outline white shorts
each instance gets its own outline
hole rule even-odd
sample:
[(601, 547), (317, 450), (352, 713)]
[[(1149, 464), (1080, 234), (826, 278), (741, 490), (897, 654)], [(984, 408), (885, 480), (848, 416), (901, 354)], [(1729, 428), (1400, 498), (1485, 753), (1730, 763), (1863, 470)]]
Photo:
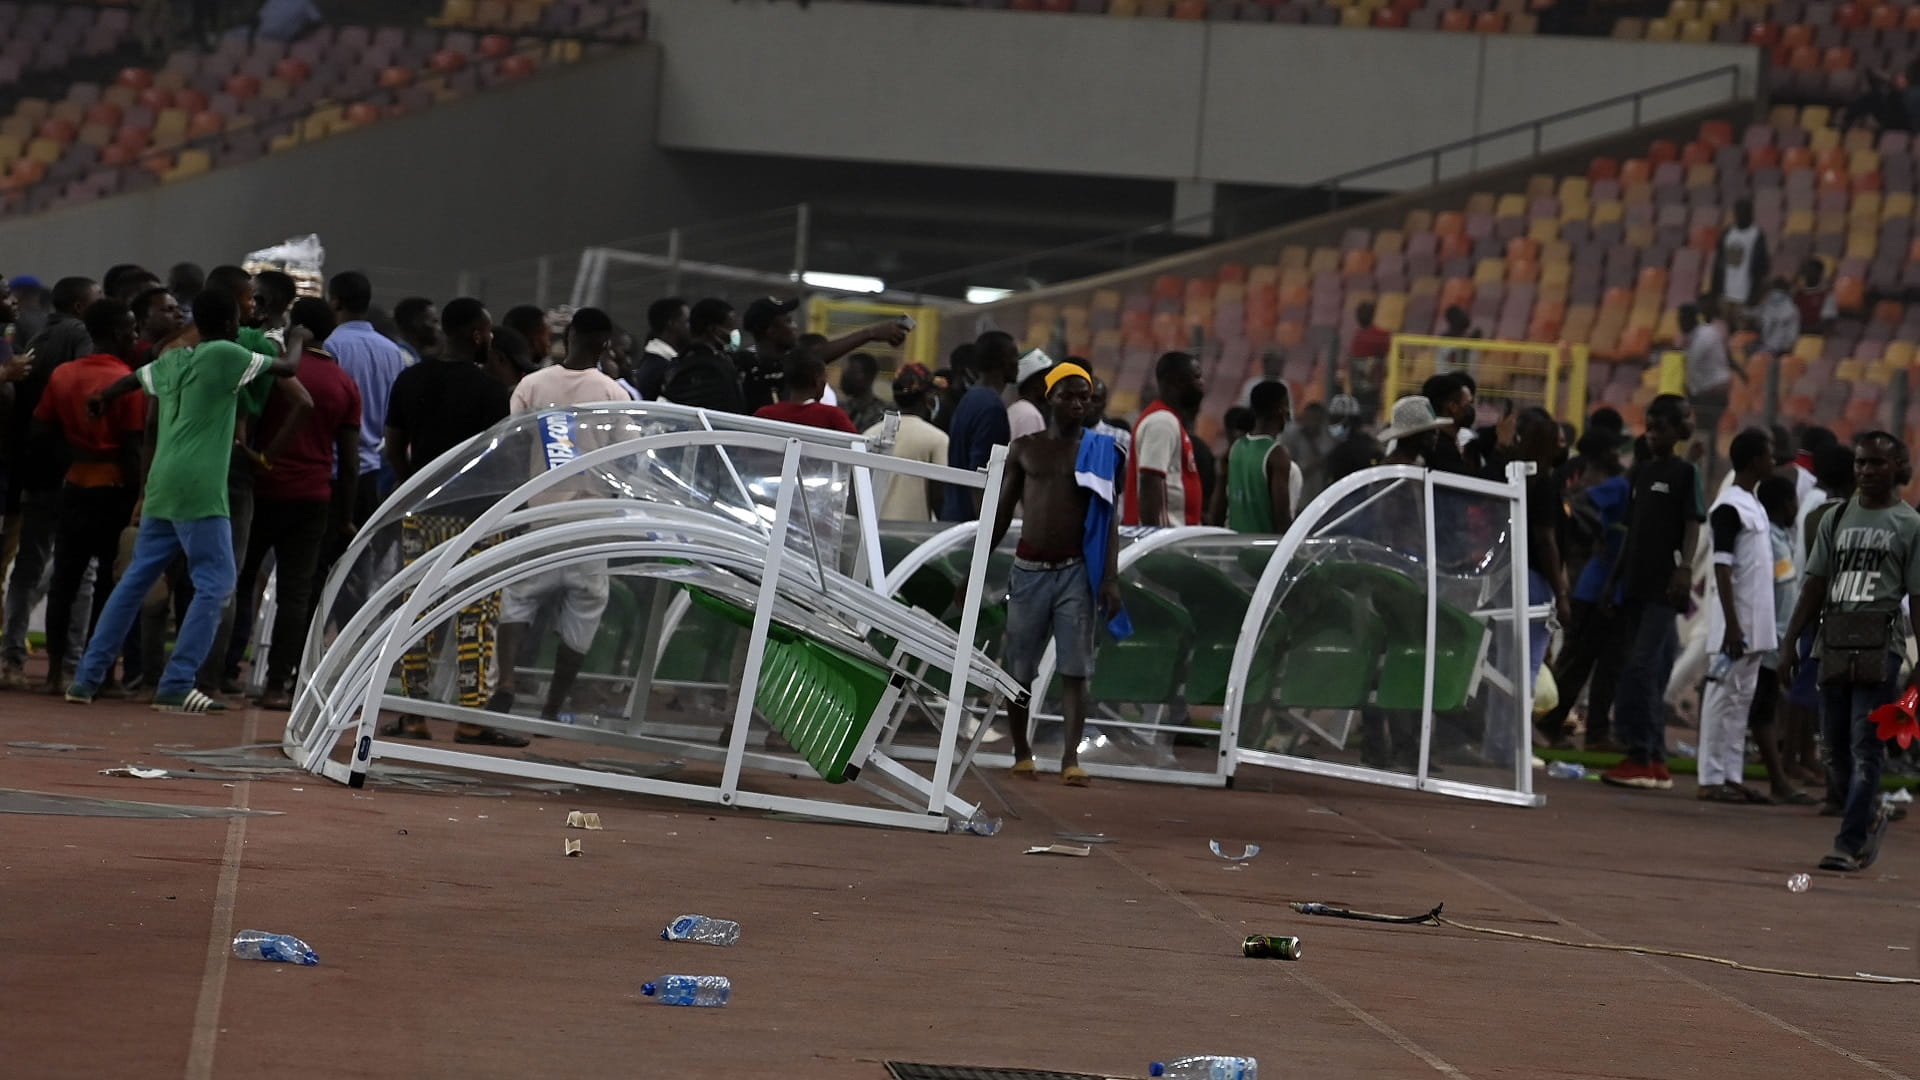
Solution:
[(563, 644), (572, 651), (583, 654), (589, 650), (608, 602), (610, 583), (607, 563), (603, 560), (562, 567), (516, 583), (503, 591), (501, 621), (509, 623), (532, 624), (544, 598), (555, 593), (564, 594), (556, 629)]

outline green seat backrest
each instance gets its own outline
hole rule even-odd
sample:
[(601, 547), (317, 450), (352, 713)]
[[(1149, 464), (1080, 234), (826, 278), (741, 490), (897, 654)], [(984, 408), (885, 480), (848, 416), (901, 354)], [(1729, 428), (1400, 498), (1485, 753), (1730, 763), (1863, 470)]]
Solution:
[(1191, 651), (1194, 633), (1194, 622), (1180, 605), (1139, 584), (1122, 579), (1122, 599), (1134, 627), (1134, 634), (1124, 641), (1113, 640), (1102, 627), (1098, 633), (1099, 651), (1089, 692), (1096, 701), (1156, 704), (1171, 702), (1178, 693)]

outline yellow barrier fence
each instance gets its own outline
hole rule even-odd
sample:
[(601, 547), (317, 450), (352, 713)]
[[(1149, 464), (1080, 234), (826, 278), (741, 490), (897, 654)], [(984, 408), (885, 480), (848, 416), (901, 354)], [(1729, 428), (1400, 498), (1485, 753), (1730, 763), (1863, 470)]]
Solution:
[(1516, 407), (1543, 406), (1557, 418), (1579, 424), (1585, 417), (1588, 393), (1588, 350), (1586, 346), (1498, 340), (1397, 334), (1392, 337), (1384, 375), (1383, 408), (1389, 409), (1396, 398), (1420, 393), (1421, 384), (1433, 374), (1463, 370), (1476, 381), (1478, 400), (1512, 401)]
[(904, 363), (920, 363), (935, 371), (944, 363), (940, 351), (940, 310), (934, 307), (815, 297), (809, 298), (806, 307), (806, 330), (833, 339), (888, 319), (906, 317), (914, 319), (915, 327), (898, 350), (875, 344), (861, 350), (877, 357), (883, 377), (889, 378)]

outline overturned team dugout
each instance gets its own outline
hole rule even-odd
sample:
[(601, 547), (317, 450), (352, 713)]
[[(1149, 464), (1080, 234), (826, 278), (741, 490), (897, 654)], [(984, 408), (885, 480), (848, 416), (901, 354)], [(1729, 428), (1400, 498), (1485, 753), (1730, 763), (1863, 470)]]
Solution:
[[(955, 792), (969, 766), (1006, 766), (1004, 703), (1024, 692), (998, 664), (1015, 528), (997, 551), (974, 524), (879, 522), (875, 510), (888, 482), (966, 484), (996, 503), (1002, 458), (975, 474), (875, 454), (860, 437), (651, 402), (549, 410), (510, 417), (402, 483), (355, 539), (318, 596), (284, 748), (308, 770), (355, 785), (380, 758), (938, 832), (969, 820), (978, 808)], [(1525, 465), (1496, 482), (1389, 465), (1346, 478), (1305, 506), (1286, 536), (1245, 536), (1207, 527), (1128, 531), (1117, 560), (1134, 636), (1102, 639), (1081, 763), (1096, 776), (1223, 787), (1245, 763), (1531, 806), (1531, 666), (1548, 612), (1527, 562)], [(618, 762), (554, 741), (517, 754), (379, 735), (382, 721), (409, 714), (624, 750)], [(1058, 768), (1058, 688), (1049, 658), (1040, 667), (1033, 713), (1041, 768)], [(516, 657), (494, 655), (503, 614), (531, 623)], [(561, 709), (545, 708), (555, 677), (573, 679)]]

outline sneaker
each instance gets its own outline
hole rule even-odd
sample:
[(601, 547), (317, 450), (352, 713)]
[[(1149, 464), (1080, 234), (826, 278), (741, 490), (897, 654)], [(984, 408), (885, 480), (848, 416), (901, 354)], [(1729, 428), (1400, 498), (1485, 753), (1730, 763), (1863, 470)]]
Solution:
[(163, 712), (196, 715), (220, 713), (228, 711), (225, 704), (195, 688), (180, 694), (156, 694), (151, 706), (154, 710)]
[(1655, 780), (1654, 787), (1660, 790), (1670, 790), (1673, 786), (1673, 780), (1667, 765), (1663, 762), (1653, 762), (1650, 766)]
[(77, 682), (67, 687), (65, 691), (65, 700), (70, 703), (87, 705), (94, 701), (96, 693), (96, 688), (87, 686)]
[(19, 668), (9, 666), (0, 670), (0, 690), (21, 691), (27, 690), (30, 684), (24, 671)]
[(1837, 848), (1819, 861), (1818, 868), (1825, 870), (1848, 873), (1857, 872), (1863, 868), (1857, 856)]
[(122, 685), (118, 679), (110, 676), (98, 687), (97, 697), (108, 700), (126, 700), (130, 695), (128, 689)]
[[(1615, 786), (1652, 790), (1660, 787), (1659, 776), (1652, 764), (1627, 760), (1601, 773), (1600, 778), (1603, 783)], [(1670, 776), (1666, 785), (1671, 786)]]

